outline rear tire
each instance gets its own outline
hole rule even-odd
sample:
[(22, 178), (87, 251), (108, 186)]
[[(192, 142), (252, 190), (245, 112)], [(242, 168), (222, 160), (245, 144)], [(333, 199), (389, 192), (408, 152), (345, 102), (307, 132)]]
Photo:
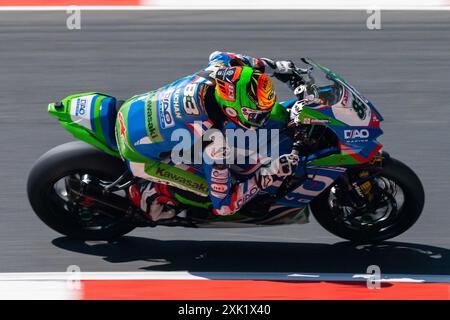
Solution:
[(421, 182), (415, 173), (407, 166), (403, 163), (390, 157), (383, 166), (381, 175), (396, 182), (401, 187), (404, 194), (404, 204), (399, 210), (393, 224), (386, 228), (378, 230), (375, 228), (371, 230), (359, 230), (351, 228), (342, 223), (338, 223), (333, 217), (329, 203), (331, 187), (318, 196), (311, 204), (312, 213), (321, 226), (336, 236), (358, 243), (373, 243), (386, 240), (392, 238), (401, 234), (408, 230), (417, 221), (421, 214), (424, 206), (424, 190)]
[(83, 142), (70, 142), (56, 147), (48, 151), (37, 160), (33, 166), (29, 174), (27, 186), (28, 198), (33, 209), (37, 216), (48, 226), (54, 230), (68, 237), (85, 240), (110, 240), (125, 235), (134, 229), (133, 225), (121, 221), (106, 227), (103, 229), (95, 230), (85, 229), (81, 225), (74, 223), (73, 219), (68, 219), (69, 212), (57, 207), (51, 200), (50, 194), (54, 191), (54, 186), (56, 182), (76, 172), (88, 172), (106, 177), (113, 181), (119, 177), (126, 169), (125, 164), (119, 159), (109, 155)]

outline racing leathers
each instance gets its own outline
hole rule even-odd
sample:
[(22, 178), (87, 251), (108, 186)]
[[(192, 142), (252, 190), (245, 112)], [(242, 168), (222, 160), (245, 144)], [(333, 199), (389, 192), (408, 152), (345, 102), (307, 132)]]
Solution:
[[(117, 119), (116, 131), (120, 154), (126, 159), (133, 174), (158, 183), (173, 186), (179, 189), (187, 190), (201, 196), (210, 196), (213, 214), (222, 215), (229, 215), (236, 212), (263, 189), (269, 186), (276, 178), (290, 174), (298, 159), (284, 155), (267, 165), (256, 170), (244, 180), (235, 181), (229, 166), (230, 155), (235, 155), (226, 138), (225, 131), (240, 129), (235, 123), (228, 121), (223, 111), (216, 102), (214, 95), (215, 80), (218, 72), (225, 72), (226, 68), (237, 66), (248, 66), (266, 73), (271, 76), (289, 73), (290, 62), (275, 62), (269, 59), (216, 51), (211, 54), (206, 68), (192, 75), (183, 78), (154, 91), (131, 98), (120, 108)], [(274, 127), (282, 128), (289, 115), (282, 105), (276, 104), (272, 112), (276, 114)], [(204, 136), (212, 131), (208, 142)], [(258, 163), (253, 167), (257, 167), (262, 163)], [(206, 185), (202, 183), (206, 178)]]

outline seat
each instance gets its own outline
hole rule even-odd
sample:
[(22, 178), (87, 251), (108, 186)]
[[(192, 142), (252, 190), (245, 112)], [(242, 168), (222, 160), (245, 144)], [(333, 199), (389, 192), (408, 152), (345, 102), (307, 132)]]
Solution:
[(108, 97), (102, 100), (100, 111), (100, 121), (102, 129), (102, 132), (109, 147), (117, 150), (118, 148), (116, 139), (115, 134), (115, 124), (117, 116), (118, 111), (123, 103), (123, 100), (117, 100), (113, 97)]

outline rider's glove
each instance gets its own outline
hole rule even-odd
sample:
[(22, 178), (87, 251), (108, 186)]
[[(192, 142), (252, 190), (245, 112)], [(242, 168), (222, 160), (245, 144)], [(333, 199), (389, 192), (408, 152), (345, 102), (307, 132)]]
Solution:
[(282, 82), (287, 83), (291, 90), (295, 90), (294, 83), (296, 78), (294, 74), (293, 75), (293, 71), (295, 67), (293, 62), (291, 61), (277, 61), (276, 63), (275, 61), (276, 68), (274, 72), (274, 77), (275, 77)]
[(298, 164), (299, 160), (298, 155), (292, 154), (284, 154), (274, 161), (265, 166), (261, 170), (261, 176), (270, 176), (285, 177), (293, 174)]
[(291, 90), (295, 90), (298, 86), (302, 84), (298, 77), (294, 75), (295, 66), (293, 62), (289, 60), (284, 60), (276, 61), (266, 58), (260, 58), (264, 62), (265, 68), (265, 73), (270, 76), (275, 77), (282, 82), (287, 84)]
[(299, 159), (298, 155), (292, 154), (284, 154), (274, 161), (263, 165), (261, 169), (258, 173), (257, 181), (258, 185), (261, 189), (265, 189), (271, 186), (277, 177), (281, 178), (292, 175), (295, 171), (298, 165)]
[[(286, 82), (289, 80), (289, 76), (293, 74), (293, 70), (295, 67), (293, 62), (291, 61), (276, 61), (266, 58), (261, 58), (260, 61), (261, 59), (264, 63), (265, 67), (265, 73), (269, 75), (269, 76), (273, 76), (277, 77), (280, 81)], [(285, 80), (280, 79), (279, 77), (283, 77), (284, 75)]]
[(292, 154), (285, 154), (281, 156), (280, 156), (278, 160), (278, 170), (277, 175), (278, 177), (282, 177), (289, 176), (293, 174), (298, 164), (299, 160), (299, 159), (298, 155)]
[(295, 67), (293, 62), (289, 60), (290, 61), (277, 61), (275, 62), (276, 68), (274, 74), (275, 76), (280, 75), (290, 75), (292, 74)]

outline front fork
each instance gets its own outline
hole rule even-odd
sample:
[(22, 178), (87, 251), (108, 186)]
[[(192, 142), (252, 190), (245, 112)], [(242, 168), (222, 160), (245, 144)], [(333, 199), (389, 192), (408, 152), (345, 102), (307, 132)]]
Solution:
[(383, 152), (374, 156), (371, 161), (361, 166), (351, 168), (343, 175), (339, 178), (337, 186), (342, 190), (341, 195), (345, 201), (353, 207), (362, 210), (366, 208), (374, 200), (376, 184), (374, 185), (373, 180), (381, 171), (384, 163), (389, 157), (389, 153)]

